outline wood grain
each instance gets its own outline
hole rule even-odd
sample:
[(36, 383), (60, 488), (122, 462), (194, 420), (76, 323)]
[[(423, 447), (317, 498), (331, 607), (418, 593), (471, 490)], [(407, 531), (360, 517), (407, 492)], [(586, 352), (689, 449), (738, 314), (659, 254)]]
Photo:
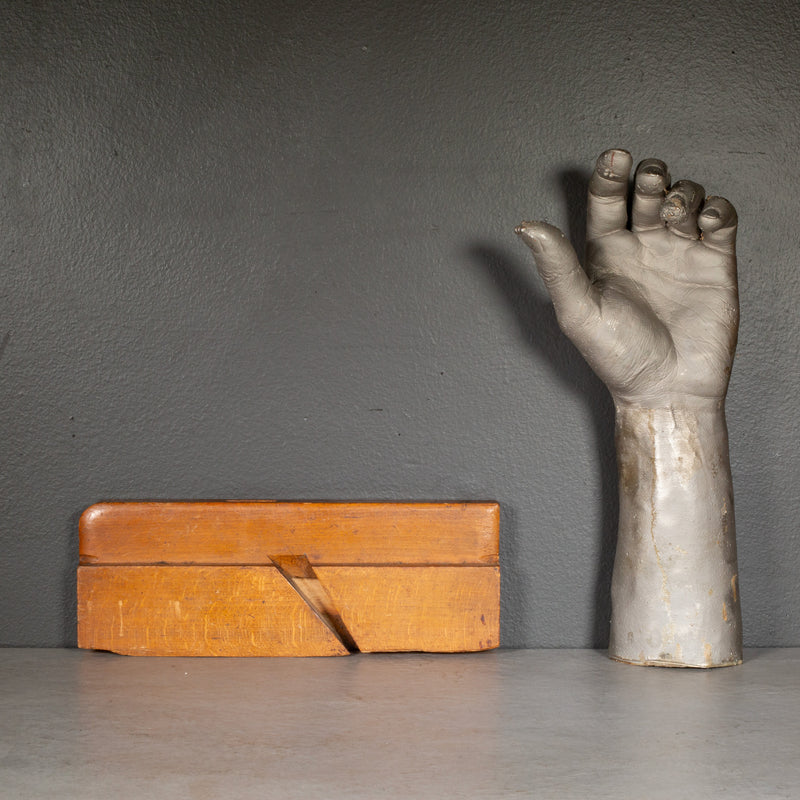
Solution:
[(499, 645), (499, 605), (500, 573), (497, 567), (316, 567), (315, 572), (334, 603), (343, 622), (362, 652), (422, 651), (431, 652), (466, 652), (492, 649)]
[(348, 655), (348, 650), (273, 567), (94, 566), (78, 568), (78, 647), (105, 650), (130, 655), (173, 656), (313, 656)]
[(80, 520), (80, 564), (78, 572), (78, 647), (142, 655), (206, 656), (341, 655), (357, 651), (401, 651), (458, 652), (490, 649), (499, 645), (499, 507), (493, 503), (289, 503), (241, 501), (219, 502), (142, 502), (102, 503), (88, 508)]
[(84, 511), (79, 524), (80, 564), (269, 564), (271, 553), (306, 555), (311, 564), (498, 564), (499, 507), (494, 503), (335, 503), (214, 501), (209, 502), (114, 502), (97, 504)]

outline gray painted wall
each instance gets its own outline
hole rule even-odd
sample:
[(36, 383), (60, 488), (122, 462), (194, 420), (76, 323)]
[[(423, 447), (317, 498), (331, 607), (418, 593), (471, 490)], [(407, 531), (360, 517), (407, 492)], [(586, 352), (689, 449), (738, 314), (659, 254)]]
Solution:
[(793, 3), (518, 2), (349, 2), (4, 3), (0, 12), (1, 135), (0, 462), (0, 642), (9, 645), (74, 644), (78, 514), (102, 499), (228, 498), (497, 500), (502, 504), (503, 642), (506, 646), (604, 646), (616, 509), (611, 406), (605, 390), (559, 331), (532, 262), (511, 231), (520, 218), (545, 217), (581, 242), (585, 186), (595, 155), (611, 145), (668, 161), (675, 178), (692, 177), (739, 208), (742, 326), (728, 402), (747, 645), (800, 645), (799, 431), (797, 158), (800, 73), (797, 13)]

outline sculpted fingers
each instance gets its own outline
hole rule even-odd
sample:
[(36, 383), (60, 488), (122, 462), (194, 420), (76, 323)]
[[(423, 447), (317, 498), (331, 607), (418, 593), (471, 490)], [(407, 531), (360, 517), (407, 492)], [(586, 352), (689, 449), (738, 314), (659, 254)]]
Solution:
[(702, 186), (689, 180), (680, 180), (672, 186), (661, 204), (660, 211), (661, 218), (672, 232), (685, 238), (694, 239), (699, 239), (698, 215), (705, 193)]
[(628, 181), (632, 163), (632, 157), (627, 151), (620, 149), (606, 150), (598, 159), (589, 186), (587, 213), (587, 237), (591, 239), (620, 230), (627, 228), (627, 203)]
[(570, 336), (583, 327), (596, 315), (598, 309), (597, 290), (593, 287), (578, 260), (573, 248), (559, 229), (546, 222), (522, 222), (515, 231), (533, 252), (538, 270), (549, 291), (561, 328)]
[(705, 244), (724, 253), (732, 254), (735, 250), (735, 243), (738, 220), (736, 211), (731, 203), (722, 197), (713, 196), (708, 198), (699, 216), (699, 226), (702, 232), (702, 239)]
[(665, 163), (657, 159), (646, 159), (639, 164), (636, 170), (634, 185), (634, 195), (631, 214), (632, 230), (636, 232), (662, 228), (664, 224), (660, 214), (662, 202), (670, 180), (669, 172)]

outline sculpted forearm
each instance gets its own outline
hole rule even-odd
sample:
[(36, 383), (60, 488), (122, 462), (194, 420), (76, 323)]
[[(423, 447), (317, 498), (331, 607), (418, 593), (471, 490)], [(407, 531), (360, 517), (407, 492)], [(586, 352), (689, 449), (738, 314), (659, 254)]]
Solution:
[(718, 666), (741, 663), (741, 635), (733, 499), (725, 418), (721, 400), (681, 407), (645, 408), (618, 404), (616, 410), (616, 439), (619, 480), (620, 518), (612, 592), (612, 632), (609, 650), (611, 657), (632, 663), (692, 666)]

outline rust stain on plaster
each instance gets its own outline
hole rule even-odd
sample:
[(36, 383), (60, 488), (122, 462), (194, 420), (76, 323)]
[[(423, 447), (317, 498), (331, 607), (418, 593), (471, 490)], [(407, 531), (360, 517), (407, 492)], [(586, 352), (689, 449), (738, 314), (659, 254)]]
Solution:
[(674, 428), (670, 437), (670, 442), (672, 447), (676, 474), (683, 485), (687, 484), (701, 467), (703, 462), (699, 444), (699, 432), (697, 419), (694, 415), (679, 409), (671, 408), (671, 414)]
[(656, 526), (657, 522), (656, 505), (657, 484), (656, 465), (656, 435), (653, 416), (654, 412), (651, 408), (647, 413), (648, 417), (648, 429), (652, 443), (651, 468), (651, 505), (650, 509), (651, 521), (650, 531), (655, 557), (662, 579), (662, 597), (670, 623), (670, 628), (672, 627), (671, 596), (669, 591), (667, 575), (657, 543), (656, 536)]
[(649, 457), (650, 461), (651, 483), (650, 512), (650, 530), (653, 549), (659, 571), (661, 575), (661, 595), (668, 622), (662, 632), (662, 647), (666, 649), (667, 644), (675, 642), (675, 626), (672, 613), (671, 598), (668, 582), (668, 577), (657, 542), (656, 534), (657, 516), (656, 507), (657, 483), (657, 470), (656, 466), (657, 454), (657, 439), (654, 421), (654, 410), (650, 408), (647, 412), (647, 423), (652, 449)]
[(721, 525), (722, 535), (726, 540), (728, 535), (730, 526), (729, 521), (729, 515), (728, 508), (727, 499), (723, 499), (723, 505), (721, 511)]
[(618, 415), (617, 435), (617, 450), (619, 461), (619, 479), (622, 490), (628, 495), (635, 496), (639, 487), (640, 473), (637, 454), (634, 452), (630, 452), (629, 448), (621, 446), (622, 442), (635, 440), (635, 427), (631, 422), (628, 413), (622, 413)]

